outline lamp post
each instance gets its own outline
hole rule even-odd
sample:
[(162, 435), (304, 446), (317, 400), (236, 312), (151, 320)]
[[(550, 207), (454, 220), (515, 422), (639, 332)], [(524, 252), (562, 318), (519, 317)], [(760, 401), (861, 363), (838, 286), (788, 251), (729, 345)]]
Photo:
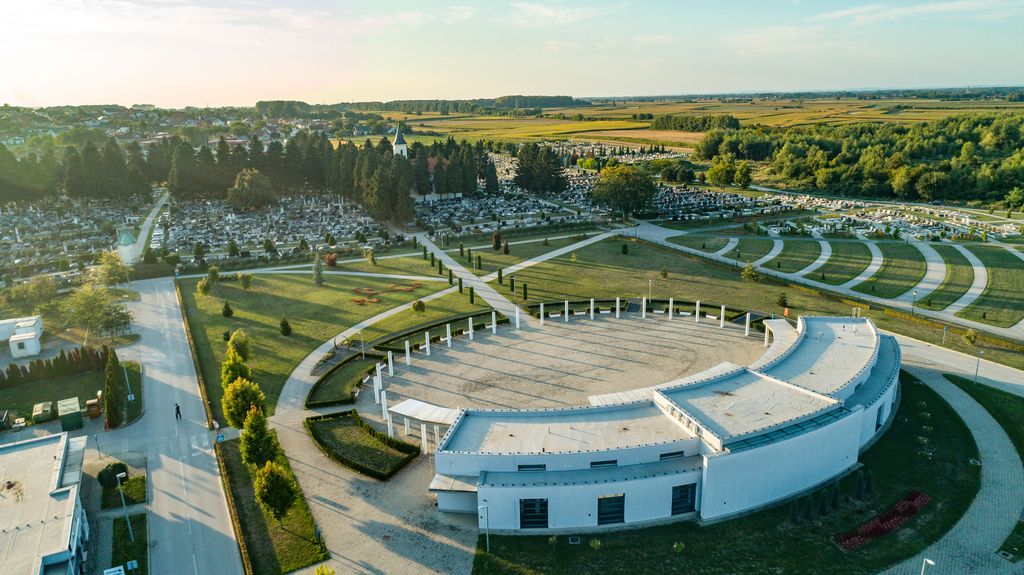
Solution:
[(914, 317), (916, 308), (916, 304), (917, 292), (915, 289), (912, 293), (913, 298), (912, 301), (912, 317)]
[(133, 530), (131, 525), (123, 492), (123, 487), (122, 480), (127, 477), (127, 472), (121, 472), (116, 475), (117, 482), (122, 504), (125, 520), (127, 524), (131, 541), (133, 544), (135, 541)]
[(489, 506), (485, 505), (478, 506), (478, 511), (482, 509), (484, 510), (485, 522), (485, 540), (486, 550), (489, 554), (490, 549), (489, 540)]
[(925, 558), (922, 563), (921, 570), (921, 575), (924, 575), (927, 566), (934, 566), (935, 562), (931, 559)]
[(361, 335), (361, 331), (357, 331), (354, 335), (355, 337), (359, 337), (360, 341), (361, 351), (361, 359), (365, 361), (365, 343)]
[(652, 288), (653, 280), (649, 278), (649, 286), (648, 303), (650, 303), (652, 296)]
[(976, 371), (974, 377), (974, 384), (977, 384), (980, 368), (980, 363), (981, 359), (984, 354), (983, 350), (979, 350), (977, 358)]

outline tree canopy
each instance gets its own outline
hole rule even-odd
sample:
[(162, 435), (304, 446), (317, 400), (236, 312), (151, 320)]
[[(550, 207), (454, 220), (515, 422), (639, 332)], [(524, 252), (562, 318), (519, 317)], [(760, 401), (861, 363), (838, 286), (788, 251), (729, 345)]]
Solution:
[(647, 174), (635, 166), (626, 164), (622, 164), (605, 168), (601, 173), (594, 189), (593, 196), (596, 201), (610, 206), (617, 211), (622, 212), (624, 217), (648, 207), (656, 191), (655, 186)]

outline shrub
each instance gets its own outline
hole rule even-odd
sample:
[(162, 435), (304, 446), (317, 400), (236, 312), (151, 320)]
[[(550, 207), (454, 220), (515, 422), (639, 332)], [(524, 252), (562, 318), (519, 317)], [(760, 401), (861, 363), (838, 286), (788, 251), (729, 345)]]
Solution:
[(219, 268), (216, 266), (209, 266), (207, 273), (207, 278), (211, 283), (216, 282), (220, 280)]
[(678, 554), (681, 554), (685, 549), (685, 544), (681, 542), (675, 542), (673, 545), (673, 551)]
[(98, 473), (97, 478), (102, 487), (109, 489), (113, 489), (118, 486), (117, 477), (120, 473), (127, 473), (128, 469), (127, 465), (121, 462), (115, 462), (109, 464)]
[(776, 302), (778, 306), (783, 307), (788, 307), (789, 305), (787, 294), (784, 292), (780, 292), (777, 297)]
[(222, 315), (227, 318), (233, 317), (234, 312), (228, 301), (225, 300), (224, 304), (222, 308)]
[(252, 344), (247, 334), (241, 329), (236, 329), (235, 331), (230, 333), (228, 340), (228, 347), (232, 349), (240, 356), (243, 361), (249, 361), (251, 357)]
[(292, 331), (292, 328), (287, 318), (281, 318), (279, 329), (282, 335), (287, 336), (291, 335)]
[(263, 467), (267, 462), (275, 460), (280, 452), (280, 450), (275, 438), (270, 432), (267, 426), (267, 419), (265, 413), (253, 404), (247, 413), (240, 439), (240, 451), (243, 461), (257, 468)]
[(741, 276), (744, 281), (753, 282), (757, 282), (761, 280), (763, 276), (753, 265), (752, 263), (749, 263), (741, 269)]
[(414, 312), (419, 313), (423, 313), (425, 310), (425, 304), (420, 298), (412, 303), (411, 307)]
[(173, 254), (168, 254), (163, 258), (166, 263), (172, 266), (176, 266), (180, 263), (181, 259), (180, 254), (175, 253)]
[(492, 234), (492, 249), (495, 251), (499, 251), (501, 248), (502, 241), (500, 232), (496, 230)]
[(628, 255), (629, 251), (628, 246), (629, 245), (624, 243), (623, 245), (622, 243), (622, 247), (621, 251), (622, 255)]
[(265, 466), (257, 471), (254, 483), (255, 496), (259, 504), (267, 514), (271, 515), (281, 523), (293, 505), (299, 494), (299, 489), (291, 475), (283, 466), (275, 462), (268, 462)]
[(233, 427), (240, 428), (244, 426), (247, 414), (252, 406), (256, 406), (259, 410), (265, 412), (265, 396), (258, 386), (250, 380), (239, 378), (226, 387), (222, 400), (222, 409), (224, 413), (226, 422)]
[(329, 253), (324, 256), (324, 263), (329, 267), (336, 267), (337, 263), (337, 255), (334, 253)]
[(543, 247), (544, 246), (548, 246), (549, 244), (549, 239), (546, 237), (545, 237), (542, 242)]
[(972, 328), (970, 328), (962, 334), (962, 339), (965, 344), (970, 346), (974, 346), (979, 336), (977, 332)]
[(589, 543), (589, 547), (590, 546), (592, 550), (597, 551), (601, 549), (602, 544), (600, 539), (591, 539)]
[(668, 272), (667, 268), (663, 266), (660, 271), (660, 277), (664, 279), (668, 277)]
[(508, 240), (504, 240), (503, 244), (502, 245), (502, 254), (507, 255), (510, 253)]
[(221, 365), (221, 379), (222, 387), (226, 388), (239, 378), (248, 380), (252, 380), (252, 374), (250, 369), (238, 353), (229, 346), (224, 359)]
[(204, 296), (210, 294), (211, 285), (210, 281), (206, 278), (201, 278), (196, 285), (196, 289), (197, 293)]
[(241, 287), (245, 290), (249, 290), (252, 284), (254, 276), (250, 273), (239, 273), (238, 277)]

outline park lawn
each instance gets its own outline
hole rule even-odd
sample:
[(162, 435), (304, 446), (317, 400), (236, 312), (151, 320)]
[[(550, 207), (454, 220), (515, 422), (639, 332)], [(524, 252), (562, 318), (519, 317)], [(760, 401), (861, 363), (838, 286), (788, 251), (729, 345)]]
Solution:
[(734, 259), (746, 262), (753, 262), (768, 254), (772, 249), (774, 245), (774, 240), (767, 238), (740, 238), (737, 246), (733, 249), (723, 255), (728, 258)]
[[(495, 251), (491, 247), (473, 251), (473, 265), (475, 265), (477, 255), (481, 255), (481, 269), (473, 270), (476, 275), (483, 276), (495, 272), (500, 268), (506, 268), (523, 261), (581, 241), (582, 235), (573, 234), (573, 237), (558, 239), (548, 239), (548, 245), (544, 245), (544, 239), (524, 244), (515, 245), (509, 244), (509, 255), (502, 254), (501, 250)], [(451, 255), (468, 269), (473, 268), (465, 257), (460, 258), (457, 252)]]
[(328, 418), (307, 420), (307, 425), (312, 437), (332, 459), (359, 472), (365, 472), (346, 462), (353, 462), (364, 467), (381, 476), (390, 477), (410, 461), (410, 455), (386, 444), (372, 434), (350, 415), (340, 415)]
[(1002, 327), (1010, 327), (1024, 319), (1024, 262), (1006, 249), (1001, 247), (972, 245), (968, 247), (986, 266), (988, 273), (988, 283), (982, 295), (969, 306), (957, 314), (957, 316)]
[(449, 316), (460, 314), (487, 310), (491, 308), (481, 297), (475, 297), (475, 302), (470, 304), (467, 287), (462, 295), (456, 291), (425, 302), (425, 309), (422, 313), (408, 309), (387, 317), (365, 328), (360, 337), (354, 339), (365, 339), (368, 343), (385, 336), (418, 325), (438, 321)]
[(42, 402), (53, 402), (53, 415), (57, 415), (55, 402), (67, 398), (78, 397), (80, 404), (84, 409), (86, 400), (96, 398), (96, 393), (104, 388), (104, 375), (102, 371), (94, 371), (30, 383), (25, 383), (10, 387), (0, 387), (0, 411), (11, 410), (15, 413), (15, 417), (25, 417), (27, 421), (31, 422), (32, 409), (34, 404)]
[[(224, 421), (220, 403), (223, 392), (220, 382), (220, 364), (227, 348), (222, 333), (242, 328), (253, 341), (253, 357), (250, 361), (254, 379), (266, 395), (268, 408), (272, 412), (285, 381), (298, 362), (318, 346), (354, 324), (394, 307), (415, 300), (444, 287), (446, 283), (429, 283), (410, 292), (394, 291), (372, 295), (356, 295), (355, 288), (387, 289), (397, 282), (384, 278), (324, 275), (324, 286), (315, 287), (311, 272), (296, 274), (260, 274), (255, 276), (251, 290), (243, 290), (238, 282), (220, 282), (208, 296), (196, 294), (195, 287), (198, 280), (194, 278), (181, 281), (182, 302), (189, 322), (213, 415), (219, 421)], [(288, 337), (280, 335), (279, 324), (282, 317), (287, 317), (294, 332)], [(221, 312), (225, 298), (235, 311), (232, 318), (224, 318)], [(382, 302), (359, 305), (352, 300), (365, 297), (379, 297)]]
[(715, 253), (725, 247), (729, 243), (727, 238), (708, 237), (692, 236), (677, 236), (667, 239), (668, 242), (686, 247), (703, 251), (709, 253)]
[(139, 569), (132, 574), (144, 575), (148, 574), (148, 517), (145, 512), (129, 516), (135, 540), (133, 544), (125, 517), (116, 517), (113, 522), (113, 537), (111, 561), (110, 567), (122, 566), (131, 560), (138, 561)]
[(937, 244), (932, 246), (942, 257), (946, 266), (946, 276), (942, 283), (935, 291), (918, 301), (917, 305), (924, 308), (934, 310), (942, 310), (959, 300), (970, 288), (974, 279), (973, 267), (964, 255), (953, 246)]
[(832, 253), (826, 264), (817, 270), (815, 279), (831, 285), (840, 285), (854, 279), (871, 264), (871, 253), (867, 245), (863, 242), (843, 241), (830, 242)]
[[(944, 374), (944, 377), (964, 391), (985, 408), (1005, 431), (1013, 444), (1020, 458), (1024, 461), (1024, 397), (984, 385), (975, 385), (971, 379), (953, 374)], [(1001, 548), (1015, 557), (1014, 562), (1024, 559), (1024, 521), (1020, 521)]]
[[(371, 265), (365, 260), (348, 263), (340, 263), (335, 267), (324, 266), (324, 272), (337, 271), (342, 271), (387, 274), (425, 276), (437, 276), (436, 266), (431, 266), (429, 258), (425, 260), (420, 255), (389, 258), (375, 258), (376, 265)], [(404, 280), (395, 280), (399, 283)]]
[[(254, 575), (280, 575), (322, 561), (329, 555), (316, 541), (316, 525), (304, 496), (300, 493), (291, 509), (280, 524), (272, 516), (266, 515), (256, 501), (253, 483), (256, 474), (241, 458), (238, 438), (219, 443), (222, 460), (226, 473), (227, 486), (231, 491), (246, 548), (252, 565)], [(285, 455), (280, 455), (277, 460), (292, 476), (292, 470)]]
[[(122, 482), (124, 493), (124, 500), (126, 505), (130, 506), (139, 503), (144, 503), (147, 499), (147, 489), (146, 476), (142, 474), (127, 477), (129, 478)], [(103, 488), (101, 499), (101, 508), (106, 509), (122, 506), (121, 497), (117, 486), (111, 489)]]
[[(980, 484), (980, 468), (970, 465), (969, 460), (977, 457), (977, 449), (966, 425), (937, 393), (902, 373), (903, 396), (891, 428), (860, 458), (864, 469), (873, 473), (873, 489), (860, 500), (855, 497), (856, 472), (840, 480), (841, 491), (849, 497), (838, 510), (793, 524), (788, 503), (734, 519), (701, 527), (694, 522), (680, 522), (662, 526), (585, 535), (581, 544), (569, 546), (566, 535), (557, 536), (552, 545), (547, 536), (490, 536), (491, 553), (484, 552), (484, 535), (479, 538), (473, 573), (478, 574), (634, 573), (640, 565), (653, 572), (717, 574), (752, 573), (838, 575), (875, 573), (928, 547), (957, 522), (975, 497)], [(922, 491), (933, 498), (930, 503), (896, 532), (852, 551), (841, 551), (831, 538), (849, 531), (890, 508), (910, 491)], [(936, 449), (930, 459), (917, 447), (922, 436)], [(601, 540), (600, 550), (590, 548), (592, 538)], [(679, 554), (673, 550), (675, 542), (686, 546)]]
[(818, 240), (796, 240), (786, 239), (782, 251), (776, 257), (764, 264), (765, 268), (788, 273), (797, 273), (816, 261), (821, 254), (821, 246)]
[[(380, 360), (373, 357), (373, 359), (355, 359), (347, 363), (330, 374), (325, 381), (313, 389), (307, 398), (307, 402), (342, 401), (348, 402), (369, 370), (373, 368)], [(351, 349), (359, 350), (358, 346)]]
[(882, 298), (896, 298), (916, 286), (926, 274), (926, 262), (922, 253), (915, 247), (907, 243), (877, 243), (884, 259), (882, 265), (876, 273), (870, 278), (852, 288), (855, 291)]

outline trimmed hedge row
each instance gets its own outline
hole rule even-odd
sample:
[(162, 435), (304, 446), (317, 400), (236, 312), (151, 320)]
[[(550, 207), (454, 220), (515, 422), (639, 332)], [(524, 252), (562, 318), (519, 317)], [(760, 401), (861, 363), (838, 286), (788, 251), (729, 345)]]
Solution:
[[(308, 433), (320, 450), (328, 457), (360, 473), (382, 481), (387, 481), (416, 457), (420, 451), (419, 446), (390, 437), (378, 431), (364, 421), (354, 409), (333, 414), (317, 416), (307, 418), (304, 422)], [(383, 444), (406, 455), (393, 468), (386, 472), (382, 472), (365, 465), (360, 462), (330, 450), (321, 439), (312, 423), (319, 421), (342, 418), (343, 417), (350, 418), (373, 438)]]
[(219, 469), (219, 473), (222, 483), (222, 487), (225, 493), (232, 525), (242, 561), (244, 571), (246, 575), (254, 575), (254, 571), (252, 565), (238, 513), (236, 503), (232, 492), (227, 468), (224, 462), (224, 457), (222, 451), (222, 446), (220, 442), (215, 442), (214, 445), (216, 458)]
[[(356, 360), (362, 360), (361, 353), (354, 353), (354, 354), (335, 365), (317, 379), (310, 391), (305, 402), (305, 407), (309, 409), (339, 405), (351, 404), (355, 402), (355, 392), (353, 391), (349, 397), (345, 397), (335, 400), (331, 400), (311, 401), (309, 398), (315, 395), (318, 389), (335, 373), (344, 366)], [(367, 353), (365, 357), (376, 359), (386, 359), (382, 355), (374, 353)], [(369, 374), (375, 372), (375, 366), (369, 366), (365, 373)]]

